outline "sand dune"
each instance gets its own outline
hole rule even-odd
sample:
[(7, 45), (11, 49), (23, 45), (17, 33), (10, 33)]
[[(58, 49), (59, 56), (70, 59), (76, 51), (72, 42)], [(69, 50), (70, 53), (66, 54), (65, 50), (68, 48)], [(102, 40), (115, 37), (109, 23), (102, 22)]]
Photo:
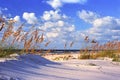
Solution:
[(72, 60), (62, 61), (54, 62), (46, 59), (38, 55), (26, 54), (28, 55), (17, 56), (19, 57), (9, 60), (1, 59), (0, 62), (0, 80), (120, 80), (120, 65), (117, 63), (113, 63), (112, 61), (108, 60), (76, 60), (78, 59)]

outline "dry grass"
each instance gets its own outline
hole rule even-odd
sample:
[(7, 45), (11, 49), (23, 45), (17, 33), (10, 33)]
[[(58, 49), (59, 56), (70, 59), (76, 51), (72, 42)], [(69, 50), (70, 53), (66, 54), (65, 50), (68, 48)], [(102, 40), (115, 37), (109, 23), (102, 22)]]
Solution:
[[(7, 42), (6, 41), (10, 40), (9, 43), (6, 44), (10, 44), (11, 46), (16, 44), (16, 43), (20, 45), (21, 45), (22, 42), (23, 46), (23, 50), (22, 51), (26, 53), (29, 53), (28, 50), (31, 49), (31, 53), (35, 52), (35, 49), (33, 49), (37, 47), (35, 47), (36, 45), (34, 44), (39, 44), (40, 45), (44, 40), (44, 36), (42, 32), (40, 34), (40, 32), (37, 28), (36, 30), (33, 26), (30, 30), (27, 31), (29, 32), (26, 32), (23, 30), (24, 26), (25, 23), (21, 24), (17, 29), (16, 31), (13, 30), (14, 28), (13, 24), (16, 22), (13, 20), (9, 20), (5, 23), (9, 23), (7, 24), (4, 23), (6, 22), (2, 19), (4, 18), (0, 18), (0, 22), (1, 26), (0, 27), (0, 31), (2, 31), (4, 27), (4, 29), (5, 29), (3, 33), (2, 40), (1, 38), (2, 43), (6, 43)], [(49, 45), (50, 41), (46, 43), (45, 46), (47, 47)], [(42, 33), (42, 35), (38, 35), (41, 34)], [(0, 53), (1, 54), (2, 54), (4, 53)]]
[[(14, 26), (13, 26), (16, 21), (12, 20), (9, 20), (6, 22), (5, 21), (4, 19), (0, 17), (0, 31), (3, 31), (4, 28), (4, 30), (1, 41), (3, 42), (1, 43), (5, 43), (8, 42), (10, 43), (6, 43), (10, 46), (16, 45), (16, 43), (23, 46), (23, 50), (20, 52), (27, 53), (42, 53), (40, 52), (36, 52), (35, 50), (36, 48), (41, 49), (41, 47), (37, 45), (41, 45), (45, 40), (44, 37), (43, 30), (39, 30), (33, 26), (31, 26), (30, 30), (29, 30), (26, 32), (24, 31), (25, 23), (24, 23), (19, 26), (18, 27), (16, 31), (12, 30), (14, 29)], [(91, 44), (91, 46), (89, 46), (85, 47), (81, 53), (80, 51), (80, 56), (77, 58), (84, 59), (95, 59), (99, 57), (108, 57), (113, 58), (114, 61), (119, 61), (120, 55), (119, 57), (120, 53), (120, 41), (116, 40), (117, 41), (112, 41), (106, 42), (106, 43), (101, 45), (101, 44), (98, 43), (95, 39), (91, 40), (90, 41), (89, 36), (86, 36), (84, 39), (84, 40), (86, 44)], [(73, 47), (73, 46), (75, 42), (76, 41), (71, 41), (73, 42), (65, 42), (63, 46), (65, 50), (68, 47)], [(48, 40), (48, 41), (45, 42), (44, 46), (47, 47), (48, 47), (49, 44), (52, 43), (52, 42)], [(89, 50), (92, 50), (97, 52), (94, 52), (98, 54), (96, 54), (90, 53)], [(66, 59), (69, 59), (69, 56), (65, 56), (62, 58)], [(6, 54), (6, 50), (4, 54), (4, 52), (0, 52), (0, 55)], [(49, 49), (47, 52), (46, 50), (46, 54), (47, 54), (51, 51)], [(3, 51), (5, 50), (1, 49), (3, 47), (1, 46), (0, 46), (1, 47), (0, 50)], [(13, 53), (12, 51), (8, 49), (10, 51)], [(99, 51), (98, 53), (97, 51), (98, 49)], [(8, 23), (9, 24), (6, 24), (4, 23)], [(7, 53), (9, 53), (8, 51)]]

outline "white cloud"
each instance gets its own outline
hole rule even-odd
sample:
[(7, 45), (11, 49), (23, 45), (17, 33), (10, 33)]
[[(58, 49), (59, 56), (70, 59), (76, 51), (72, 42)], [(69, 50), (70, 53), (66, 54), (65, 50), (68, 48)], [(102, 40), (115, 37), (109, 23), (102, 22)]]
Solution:
[(50, 7), (54, 7), (52, 8), (56, 9), (62, 6), (62, 2), (59, 0), (50, 0), (46, 2), (50, 5), (52, 6)]
[[(71, 17), (70, 19), (70, 17), (66, 15), (61, 13), (60, 10), (56, 9), (58, 10), (55, 10), (45, 11), (41, 17), (41, 18), (43, 22), (39, 28), (40, 29), (44, 30), (45, 32), (45, 34), (44, 34), (46, 38), (47, 39), (51, 41), (52, 41), (52, 45), (58, 46), (60, 48), (64, 48), (64, 44), (67, 40), (68, 44), (68, 45), (73, 41), (75, 42), (77, 46), (75, 46), (73, 47), (80, 48), (80, 43), (81, 45), (80, 41), (81, 43), (81, 40), (83, 45), (84, 36), (80, 34), (85, 34), (75, 30), (75, 25), (71, 23), (70, 22)], [(78, 42), (79, 44), (77, 44)]]
[(15, 16), (14, 19), (17, 23), (18, 22), (20, 21), (20, 16)]
[(35, 24), (37, 21), (37, 16), (36, 18), (35, 13), (31, 13), (25, 12), (23, 14), (23, 20), (24, 18), (27, 22), (27, 23), (31, 24)]
[(48, 29), (54, 27), (55, 24), (53, 22), (49, 21), (45, 22), (44, 22), (42, 26), (40, 28), (46, 31)]
[(89, 23), (93, 26), (91, 28), (86, 31), (85, 32), (91, 37), (98, 40), (99, 41), (107, 41), (116, 39), (120, 39), (120, 35), (119, 37), (120, 33), (120, 19), (118, 18), (113, 17), (109, 16), (102, 17), (95, 13), (94, 12), (82, 10), (83, 11), (79, 11), (79, 15), (80, 19), (84, 20), (84, 21)]
[[(60, 10), (52, 10), (48, 11), (45, 11), (41, 17), (40, 16), (40, 20), (43, 22), (39, 24), (40, 23), (36, 24), (35, 28), (36, 26), (38, 29), (38, 26), (40, 30), (44, 30), (43, 31), (42, 33), (44, 34), (45, 42), (49, 40), (50, 41), (53, 43), (49, 44), (54, 46), (52, 47), (57, 46), (59, 47), (57, 48), (64, 48), (64, 44), (67, 40), (68, 44), (69, 45), (73, 40), (76, 44), (76, 41), (79, 42), (83, 39), (80, 38), (82, 38), (81, 34), (79, 34), (81, 33), (75, 30), (75, 25), (71, 23), (70, 22), (70, 17), (66, 15), (61, 13)], [(25, 19), (26, 20), (28, 24), (34, 24), (37, 20), (36, 15), (35, 17), (35, 13), (29, 13), (25, 12), (23, 15), (23, 19)], [(16, 26), (15, 29), (16, 27), (15, 31), (18, 27), (19, 26), (20, 26), (22, 21), (21, 21), (20, 20), (20, 16), (16, 16), (13, 18), (17, 21), (19, 21), (21, 22), (19, 23), (14, 25)], [(24, 27), (24, 30), (28, 29), (29, 31), (28, 27)], [(74, 46), (77, 48), (79, 48), (79, 43), (78, 46)], [(51, 46), (50, 48), (52, 48)], [(41, 33), (40, 34), (41, 36)]]
[[(66, 22), (60, 20), (59, 22), (59, 20), (55, 22), (48, 21), (43, 23), (43, 25), (38, 28), (41, 29), (45, 31), (46, 31), (46, 36), (50, 38), (54, 38), (53, 37), (55, 38), (64, 36), (69, 37), (65, 35), (70, 35), (72, 34), (68, 34), (75, 31), (75, 26), (71, 24), (67, 24)], [(52, 37), (52, 35), (53, 35), (53, 36)]]
[(63, 4), (65, 4), (70, 3), (68, 4), (73, 3), (71, 4), (75, 3), (84, 4), (88, 1), (86, 0), (51, 0), (47, 1), (48, 4), (55, 9), (57, 9), (63, 6)]
[(57, 22), (58, 26), (62, 27), (63, 25), (64, 27), (64, 21), (60, 20)]
[(83, 11), (78, 11), (78, 15), (80, 19), (82, 19), (86, 22), (92, 23), (90, 22), (92, 22), (99, 17), (99, 15), (95, 13), (90, 11), (82, 10)]
[(64, 3), (77, 3), (84, 4), (88, 1), (86, 0), (60, 0)]
[[(58, 28), (60, 28), (60, 27), (62, 28), (65, 25), (65, 22), (61, 20), (59, 20), (55, 22), (52, 22), (52, 21), (47, 21), (43, 23), (41, 27), (38, 28), (43, 29), (44, 31), (48, 31), (49, 30), (49, 31), (52, 30), (52, 31), (58, 30), (59, 31), (60, 29), (58, 29)], [(57, 29), (56, 29), (57, 28)]]
[(71, 25), (68, 29), (70, 32), (75, 31), (75, 25)]
[(118, 26), (120, 26), (120, 19), (114, 18), (115, 17), (105, 16), (107, 17), (99, 18), (93, 21), (93, 26), (96, 27), (106, 27), (110, 29), (117, 29)]
[(70, 25), (69, 27), (65, 27), (64, 30), (68, 31), (66, 32), (71, 32), (75, 31), (75, 25)]
[(60, 10), (54, 10), (56, 11), (51, 10), (49, 11), (45, 11), (43, 14), (42, 19), (46, 21), (51, 20), (57, 20), (63, 18), (67, 18), (66, 15), (62, 15), (61, 17), (60, 12)]
[(43, 15), (43, 19), (46, 20), (50, 20), (51, 16), (52, 15), (47, 12), (49, 11), (45, 11)]
[(47, 32), (46, 34), (47, 38), (55, 38), (59, 36), (59, 33), (55, 32)]
[[(74, 39), (72, 34), (75, 32), (75, 26), (71, 23), (67, 22), (69, 21), (69, 17), (64, 14), (61, 14), (59, 10), (51, 10), (49, 11), (45, 11), (41, 17), (44, 22), (43, 23), (39, 28), (45, 31), (45, 35), (47, 39), (58, 42), (62, 44), (63, 42), (61, 41), (69, 41)], [(46, 17), (45, 18), (46, 15), (50, 15), (49, 16), (49, 19), (48, 16)], [(59, 44), (57, 43), (58, 44), (53, 44), (55, 45)]]

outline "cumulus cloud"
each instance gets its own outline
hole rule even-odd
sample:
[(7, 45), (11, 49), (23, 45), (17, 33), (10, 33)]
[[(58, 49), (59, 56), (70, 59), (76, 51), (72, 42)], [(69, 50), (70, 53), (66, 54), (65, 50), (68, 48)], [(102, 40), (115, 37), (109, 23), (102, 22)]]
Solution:
[(45, 11), (42, 17), (44, 20), (50, 20), (51, 18), (51, 14), (47, 11)]
[(60, 20), (57, 22), (58, 26), (62, 27), (63, 25), (64, 27), (64, 21)]
[(83, 11), (78, 11), (78, 13), (77, 13), (80, 19), (82, 19), (86, 22), (91, 23), (100, 16), (94, 12), (90, 11), (82, 10)]
[[(51, 45), (50, 48), (55, 47), (53, 46), (57, 46), (62, 49), (63, 47), (64, 49), (64, 45), (67, 41), (68, 45), (68, 48), (70, 44), (73, 40), (75, 44), (76, 43), (76, 45), (78, 46), (73, 46), (77, 48), (81, 47), (79, 45), (81, 44), (77, 44), (77, 43), (81, 43), (80, 42), (83, 38), (79, 31), (76, 31), (75, 26), (71, 21), (70, 23), (70, 19), (72, 19), (68, 16), (60, 12), (62, 11), (58, 10), (49, 10), (51, 11), (46, 11), (42, 13), (44, 14), (40, 17), (41, 23), (39, 24), (38, 22), (35, 27), (35, 28), (39, 28), (39, 29), (44, 31), (39, 34), (40, 36), (43, 33), (44, 34), (45, 42), (49, 41), (53, 42), (49, 45)], [(23, 19), (25, 19), (26, 20), (28, 24), (33, 24), (38, 20), (35, 15), (36, 14), (32, 13), (25, 12), (23, 15)], [(20, 16), (16, 16), (13, 18), (17, 21), (20, 21)], [(24, 30), (28, 31), (25, 29), (28, 29), (28, 27), (24, 27)], [(17, 26), (21, 26), (19, 25), (21, 24), (17, 24)], [(19, 22), (21, 23), (23, 21)], [(44, 43), (43, 44), (44, 46)]]
[(46, 35), (48, 38), (54, 38), (59, 36), (59, 33), (55, 32), (47, 32)]
[(84, 21), (89, 23), (93, 26), (91, 28), (85, 31), (88, 35), (95, 39), (97, 39), (99, 41), (108, 41), (118, 39), (120, 39), (119, 32), (120, 34), (120, 19), (118, 18), (113, 17), (109, 16), (103, 16), (105, 17), (100, 16), (96, 13), (95, 12), (82, 10), (82, 11), (77, 12), (80, 14), (78, 15), (80, 19), (84, 20)]
[(70, 3), (68, 4), (72, 3), (71, 4), (75, 3), (84, 4), (88, 1), (86, 0), (48, 0), (47, 3), (52, 7), (55, 9), (57, 9), (63, 6), (63, 4), (65, 4)]
[(62, 15), (61, 17), (60, 10), (54, 10), (56, 11), (51, 10), (49, 11), (45, 11), (43, 14), (42, 19), (46, 21), (50, 20), (54, 20), (52, 21), (56, 20), (60, 19), (59, 20), (63, 18), (64, 18), (64, 19), (68, 17), (66, 15)]
[[(61, 42), (66, 40), (70, 40), (70, 37), (72, 39), (73, 38), (71, 33), (74, 33), (75, 31), (75, 25), (71, 24), (73, 23), (68, 23), (69, 17), (64, 14), (60, 14), (62, 13), (58, 10), (53, 11), (55, 10), (53, 10), (49, 10), (51, 11), (45, 11), (41, 17), (44, 22), (43, 23), (39, 28), (39, 29), (43, 29), (45, 32), (46, 30), (45, 34), (48, 39), (55, 41)], [(48, 14), (49, 16), (50, 17), (47, 16)]]
[(62, 6), (62, 2), (59, 0), (51, 0), (47, 1), (48, 4), (55, 9), (56, 9)]
[[(47, 11), (43, 12), (43, 15), (41, 17), (42, 22), (39, 26), (38, 24), (40, 30), (44, 30), (45, 41), (46, 40), (48, 40), (52, 42), (51, 45), (59, 46), (59, 48), (64, 48), (64, 45), (67, 41), (69, 46), (71, 42), (74, 41), (74, 43), (78, 43), (79, 41), (79, 44), (82, 39), (83, 41), (83, 38), (81, 34), (79, 33), (81, 32), (76, 31), (75, 27), (77, 27), (71, 22), (70, 21), (71, 18), (68, 16), (60, 12), (62, 11), (59, 10), (49, 10), (51, 11)], [(79, 47), (80, 43), (77, 47), (75, 46), (77, 48), (81, 47), (80, 46)]]
[(23, 20), (24, 18), (27, 22), (27, 23), (31, 24), (35, 24), (37, 21), (37, 16), (36, 18), (35, 13), (31, 13), (25, 12), (23, 14)]
[(109, 28), (110, 29), (115, 29), (119, 28), (120, 24), (120, 19), (115, 18), (110, 16), (105, 16), (107, 17), (99, 18), (93, 21), (93, 26), (96, 27), (105, 27), (105, 26)]
[(17, 22), (21, 21), (20, 20), (20, 16), (15, 16), (13, 19)]

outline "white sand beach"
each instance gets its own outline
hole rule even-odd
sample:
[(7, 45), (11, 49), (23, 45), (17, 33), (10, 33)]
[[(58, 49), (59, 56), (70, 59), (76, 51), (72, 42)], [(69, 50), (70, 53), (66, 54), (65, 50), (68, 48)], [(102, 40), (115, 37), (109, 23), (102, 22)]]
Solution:
[(113, 62), (110, 60), (80, 60), (74, 59), (63, 61), (59, 61), (55, 62), (51, 61), (39, 56), (39, 55), (28, 54), (26, 55), (18, 56), (17, 58), (9, 60), (4, 59), (0, 59), (0, 80), (120, 80), (120, 64), (115, 62)]

